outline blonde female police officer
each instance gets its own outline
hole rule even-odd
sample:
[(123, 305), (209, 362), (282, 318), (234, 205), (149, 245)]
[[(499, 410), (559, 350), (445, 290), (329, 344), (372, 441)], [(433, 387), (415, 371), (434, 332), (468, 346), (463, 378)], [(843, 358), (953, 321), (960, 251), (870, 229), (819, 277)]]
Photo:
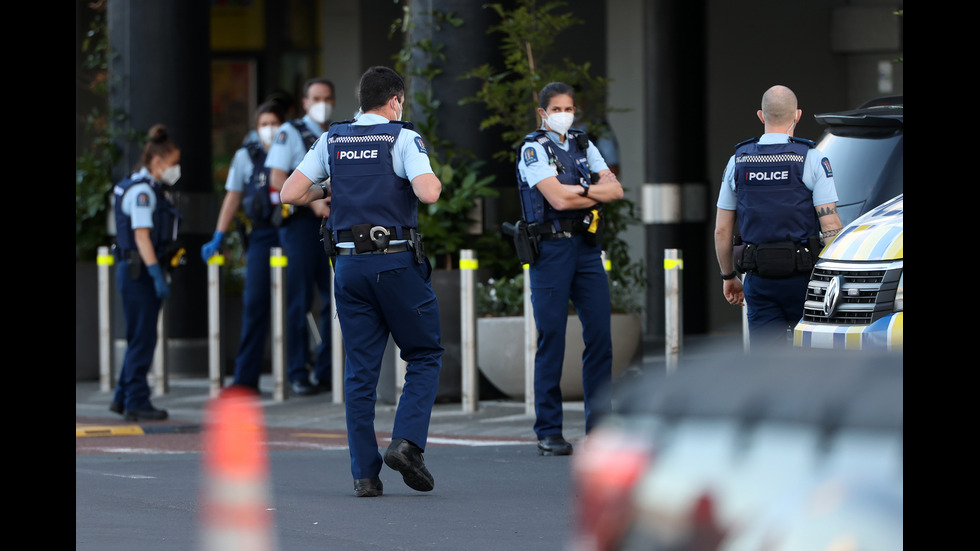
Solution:
[[(418, 202), (435, 203), (443, 186), (432, 170), (424, 143), (410, 123), (401, 122), (405, 99), (404, 79), (388, 67), (372, 67), (361, 76), (358, 95), (362, 114), (355, 120), (335, 124), (313, 147), (285, 183), (280, 193), (284, 203), (304, 204), (331, 196), (331, 209), (326, 240), (337, 243), (335, 265), (335, 300), (346, 352), (344, 385), (347, 428), (355, 497), (382, 496), (383, 486), (379, 475), (383, 462), (401, 474), (406, 485), (418, 491), (432, 491), (435, 482), (423, 462), (432, 407), (437, 393), (442, 354), (439, 309), (431, 283), (431, 265), (422, 252), (416, 229)], [(401, 351), (401, 358), (407, 362), (404, 384), (393, 424), (392, 439), (383, 457), (379, 453), (374, 424), (377, 385), (389, 333)], [(330, 189), (323, 182), (330, 180)]]
[(169, 139), (167, 129), (162, 125), (156, 125), (149, 130), (149, 139), (144, 148), (139, 169), (114, 187), (115, 208), (117, 275), (126, 327), (127, 347), (110, 411), (122, 414), (128, 421), (167, 420), (168, 412), (152, 406), (147, 378), (157, 342), (157, 320), (162, 303), (170, 294), (169, 285), (161, 263), (169, 261), (172, 252), (170, 248), (176, 237), (179, 214), (165, 194), (164, 186), (172, 186), (180, 177), (180, 149)]
[(265, 166), (266, 154), (285, 119), (282, 108), (274, 102), (266, 102), (256, 109), (256, 133), (258, 140), (249, 142), (235, 152), (225, 185), (226, 192), (218, 218), (213, 238), (201, 247), (202, 258), (206, 262), (218, 251), (235, 213), (242, 207), (251, 224), (246, 253), (246, 273), (243, 297), (243, 315), (239, 350), (235, 360), (234, 384), (258, 391), (265, 345), (271, 317), (271, 274), (269, 266), (271, 248), (280, 246), (278, 227), (275, 223), (274, 210), (279, 208), (278, 192), (270, 190), (269, 171)]
[(569, 455), (574, 449), (562, 436), (563, 411), (560, 383), (564, 353), (569, 299), (573, 302), (583, 325), (585, 349), (583, 357), (583, 385), (587, 432), (593, 428), (601, 415), (609, 410), (612, 354), (610, 327), (611, 307), (607, 277), (601, 259), (601, 204), (623, 198), (623, 189), (615, 174), (610, 170), (596, 147), (582, 131), (570, 128), (575, 115), (574, 92), (570, 86), (557, 82), (546, 85), (540, 92), (538, 113), (542, 120), (542, 127), (526, 136), (517, 160), (517, 168), (523, 219), (538, 242), (539, 256), (530, 266), (531, 297), (538, 336), (534, 375), (535, 419), (534, 427), (540, 455)]

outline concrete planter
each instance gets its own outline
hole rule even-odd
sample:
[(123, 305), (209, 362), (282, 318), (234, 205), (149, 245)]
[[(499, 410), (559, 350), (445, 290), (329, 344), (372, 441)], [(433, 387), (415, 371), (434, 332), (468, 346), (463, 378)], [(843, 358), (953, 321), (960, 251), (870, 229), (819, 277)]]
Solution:
[[(481, 317), (477, 322), (477, 361), (479, 369), (487, 379), (502, 392), (513, 399), (523, 400), (525, 379), (524, 340), (524, 317)], [(561, 382), (563, 400), (581, 400), (583, 396), (581, 366), (584, 344), (581, 333), (581, 323), (577, 315), (569, 315), (567, 327), (565, 356)], [(613, 344), (613, 378), (618, 377), (629, 365), (641, 344), (642, 330), (641, 316), (633, 314), (613, 314), (611, 320)]]

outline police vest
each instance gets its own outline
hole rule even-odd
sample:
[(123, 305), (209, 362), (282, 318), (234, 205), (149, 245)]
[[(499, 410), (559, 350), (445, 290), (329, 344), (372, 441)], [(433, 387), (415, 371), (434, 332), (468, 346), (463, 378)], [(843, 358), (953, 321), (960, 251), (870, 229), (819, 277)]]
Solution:
[(136, 250), (136, 244), (130, 216), (124, 213), (122, 209), (123, 198), (132, 186), (138, 183), (149, 183), (156, 196), (156, 206), (152, 216), (153, 226), (150, 230), (151, 241), (158, 258), (162, 259), (168, 245), (174, 242), (177, 225), (180, 215), (163, 193), (162, 186), (143, 176), (139, 176), (134, 179), (131, 177), (124, 180), (115, 186), (114, 192), (116, 196), (114, 210), (116, 226), (117, 254), (124, 255), (130, 250)]
[(399, 177), (394, 172), (392, 150), (402, 128), (413, 129), (411, 123), (396, 121), (375, 125), (352, 125), (350, 120), (332, 124), (326, 137), (331, 179), (331, 214), (327, 223), (337, 242), (344, 241), (337, 236), (338, 232), (350, 230), (355, 225), (366, 224), (396, 228), (396, 233), (391, 239), (409, 239), (403, 228), (417, 228), (417, 210), (418, 200), (408, 179)]
[(525, 136), (519, 149), (516, 168), (519, 185), (523, 219), (530, 224), (552, 222), (563, 219), (581, 220), (592, 208), (559, 211), (553, 208), (536, 187), (532, 188), (521, 176), (519, 166), (521, 159), (520, 151), (526, 142), (537, 142), (543, 146), (547, 154), (549, 163), (556, 165), (558, 179), (563, 185), (578, 186), (582, 180), (591, 185), (591, 176), (586, 154), (588, 145), (587, 136), (584, 132), (576, 129), (569, 129), (567, 141), (569, 145), (568, 151), (556, 146), (543, 130), (539, 129)]
[(298, 118), (287, 122), (294, 126), (300, 133), (307, 151), (319, 137), (310, 131), (308, 126), (302, 118)]
[(269, 179), (270, 169), (264, 166), (267, 153), (260, 143), (254, 142), (249, 142), (245, 146), (253, 165), (252, 172), (243, 192), (242, 205), (246, 215), (256, 227), (263, 227), (269, 225), (273, 209), (270, 193), (274, 193), (269, 186)]
[(815, 146), (813, 141), (791, 137), (789, 142), (777, 144), (759, 144), (757, 137), (736, 145), (734, 178), (737, 200), (736, 213), (740, 233), (744, 242), (758, 244), (782, 241), (805, 242), (807, 238), (817, 234), (819, 227), (811, 193), (802, 180), (804, 163), (808, 151)]

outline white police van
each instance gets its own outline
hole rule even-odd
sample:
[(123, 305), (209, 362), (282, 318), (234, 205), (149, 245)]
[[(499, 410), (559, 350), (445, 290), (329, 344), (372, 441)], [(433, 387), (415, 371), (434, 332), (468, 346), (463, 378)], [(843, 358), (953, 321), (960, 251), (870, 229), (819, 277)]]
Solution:
[(841, 233), (823, 249), (811, 275), (803, 317), (794, 330), (795, 347), (815, 348), (903, 350), (903, 287), (903, 193), (862, 215), (844, 227)]

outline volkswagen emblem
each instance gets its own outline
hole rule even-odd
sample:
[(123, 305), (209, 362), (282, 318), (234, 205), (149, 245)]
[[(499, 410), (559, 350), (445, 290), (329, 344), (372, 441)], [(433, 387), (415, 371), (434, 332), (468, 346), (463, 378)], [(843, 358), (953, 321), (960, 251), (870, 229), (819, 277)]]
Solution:
[(837, 275), (830, 280), (827, 287), (823, 303), (823, 310), (825, 315), (829, 318), (833, 315), (837, 308), (839, 301), (844, 281), (843, 275)]

